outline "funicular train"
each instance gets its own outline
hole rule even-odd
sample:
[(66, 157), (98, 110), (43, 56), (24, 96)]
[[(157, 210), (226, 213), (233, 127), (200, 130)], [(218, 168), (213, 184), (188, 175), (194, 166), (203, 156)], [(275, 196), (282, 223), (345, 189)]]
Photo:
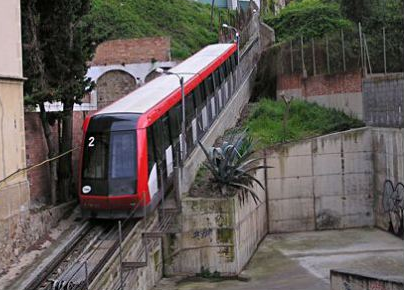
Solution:
[(213, 123), (231, 97), (236, 84), (236, 70), (238, 63), (237, 44), (215, 44), (206, 47), (168, 72), (176, 74), (164, 74), (103, 109), (86, 118), (83, 127), (83, 144), (81, 153), (79, 187), (79, 198), (83, 216), (91, 218), (106, 219), (125, 218), (131, 215), (138, 217), (143, 215), (144, 210), (151, 211), (155, 209), (164, 193), (164, 189), (168, 189), (173, 181), (174, 166), (179, 161), (176, 154), (180, 151), (181, 125), (182, 119), (181, 88), (178, 76), (184, 77), (185, 105), (185, 148), (186, 158)]

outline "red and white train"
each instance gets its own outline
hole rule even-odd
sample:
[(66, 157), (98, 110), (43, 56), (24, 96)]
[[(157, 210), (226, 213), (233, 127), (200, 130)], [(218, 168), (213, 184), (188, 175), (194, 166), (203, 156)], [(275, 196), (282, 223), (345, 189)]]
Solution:
[[(124, 218), (129, 216), (137, 209), (134, 216), (142, 216), (144, 211), (153, 211), (173, 181), (173, 171), (180, 148), (182, 114), (180, 82), (177, 76), (164, 74), (105, 108), (86, 118), (83, 127), (83, 143), (80, 166), (79, 197), (83, 216), (93, 218)], [(236, 70), (238, 63), (237, 44), (215, 44), (206, 47), (174, 68), (169, 71), (184, 77), (186, 128), (186, 154), (187, 157), (215, 120), (231, 97), (236, 86)]]

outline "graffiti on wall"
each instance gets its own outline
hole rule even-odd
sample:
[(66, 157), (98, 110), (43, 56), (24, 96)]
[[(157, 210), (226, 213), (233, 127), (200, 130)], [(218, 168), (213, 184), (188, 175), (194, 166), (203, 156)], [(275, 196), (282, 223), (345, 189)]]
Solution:
[(403, 235), (404, 219), (404, 187), (403, 183), (399, 182), (395, 186), (391, 180), (386, 180), (384, 184), (383, 197), (383, 206), (385, 213), (389, 215), (390, 223), (390, 230), (396, 235), (400, 237), (404, 236)]

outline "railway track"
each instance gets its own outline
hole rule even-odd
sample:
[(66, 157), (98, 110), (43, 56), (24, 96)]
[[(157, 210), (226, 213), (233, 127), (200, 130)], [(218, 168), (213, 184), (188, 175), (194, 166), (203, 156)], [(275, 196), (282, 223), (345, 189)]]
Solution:
[[(113, 254), (119, 247), (119, 231), (117, 222), (103, 222), (103, 224), (97, 223), (85, 222), (73, 235), (69, 242), (46, 266), (30, 283), (23, 288), (25, 290), (72, 290), (85, 289)], [(122, 237), (124, 238), (129, 232), (130, 228), (134, 225), (135, 221), (126, 221), (122, 229)]]

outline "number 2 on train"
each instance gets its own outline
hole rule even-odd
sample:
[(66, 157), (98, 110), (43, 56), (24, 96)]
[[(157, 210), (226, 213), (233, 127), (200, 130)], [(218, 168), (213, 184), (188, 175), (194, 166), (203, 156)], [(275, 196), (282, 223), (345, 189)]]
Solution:
[(95, 138), (93, 137), (89, 137), (89, 142), (88, 147), (93, 147), (96, 145), (94, 144)]

